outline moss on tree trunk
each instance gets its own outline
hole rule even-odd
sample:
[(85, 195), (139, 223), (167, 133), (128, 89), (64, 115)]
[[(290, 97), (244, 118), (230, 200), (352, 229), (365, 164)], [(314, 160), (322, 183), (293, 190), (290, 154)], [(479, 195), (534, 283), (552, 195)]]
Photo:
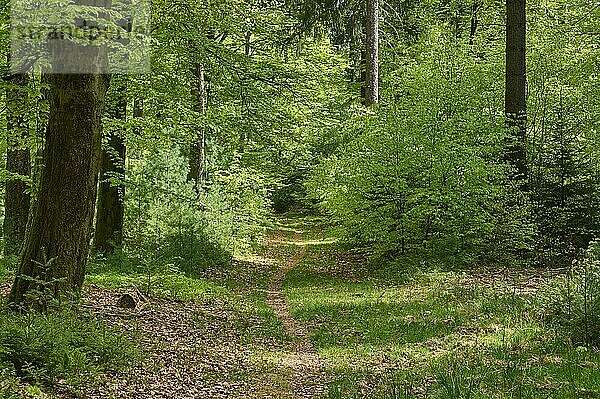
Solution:
[(82, 285), (89, 251), (96, 197), (101, 144), (101, 118), (109, 79), (107, 75), (93, 74), (57, 74), (49, 76), (50, 88), (50, 111), (44, 151), (44, 166), (41, 173), (37, 199), (33, 206), (26, 233), (17, 274), (9, 298), (11, 304), (26, 308), (45, 310), (46, 302), (26, 293), (46, 292), (47, 297), (56, 298), (73, 292), (78, 293)]

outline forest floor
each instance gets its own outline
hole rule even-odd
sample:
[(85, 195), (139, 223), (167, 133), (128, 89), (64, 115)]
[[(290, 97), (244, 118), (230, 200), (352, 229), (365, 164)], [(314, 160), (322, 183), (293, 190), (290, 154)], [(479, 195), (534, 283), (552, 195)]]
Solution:
[[(473, 270), (461, 272), (441, 270), (409, 271), (367, 264), (361, 257), (345, 250), (317, 219), (281, 218), (260, 252), (247, 259), (237, 259), (230, 268), (205, 271), (198, 280), (177, 274), (134, 275), (100, 265), (93, 266), (85, 285), (83, 312), (123, 332), (141, 351), (140, 359), (127, 370), (101, 373), (92, 385), (54, 387), (55, 395), (42, 397), (121, 398), (484, 398), (600, 398), (600, 352), (571, 345), (561, 334), (543, 325), (535, 313), (536, 290), (556, 273), (544, 270)], [(125, 292), (139, 299), (135, 309), (123, 309), (116, 304)]]

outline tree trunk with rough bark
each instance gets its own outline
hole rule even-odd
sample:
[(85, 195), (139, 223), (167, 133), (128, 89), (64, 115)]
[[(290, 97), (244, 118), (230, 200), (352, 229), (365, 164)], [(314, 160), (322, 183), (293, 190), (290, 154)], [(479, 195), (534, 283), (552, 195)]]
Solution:
[(526, 181), (528, 173), (527, 166), (526, 143), (526, 37), (526, 0), (506, 0), (506, 63), (505, 108), (506, 124), (510, 131), (509, 135), (510, 141), (507, 145), (505, 158), (514, 167), (513, 179), (519, 181)]
[(27, 105), (27, 96), (24, 92), (28, 84), (29, 78), (27, 74), (13, 74), (7, 80), (11, 86), (6, 91), (6, 111), (7, 141), (6, 168), (7, 174), (4, 205), (5, 209), (5, 215), (3, 224), (4, 246), (4, 255), (18, 254), (26, 229), (30, 205), (30, 195), (26, 192), (28, 185), (25, 180), (31, 175), (31, 168), (30, 152), (23, 140), (28, 135), (28, 122), (25, 113)]
[[(16, 277), (8, 301), (14, 308), (46, 311), (49, 300), (79, 294), (83, 282), (90, 245), (96, 197), (101, 146), (101, 121), (109, 79), (108, 75), (99, 74), (56, 74), (47, 76), (50, 83), (50, 112), (46, 132), (43, 162), (44, 166), (40, 178), (37, 199), (32, 207)], [(81, 62), (77, 58), (77, 47), (58, 55), (56, 62)], [(99, 48), (91, 59), (101, 72), (107, 61), (106, 53)]]

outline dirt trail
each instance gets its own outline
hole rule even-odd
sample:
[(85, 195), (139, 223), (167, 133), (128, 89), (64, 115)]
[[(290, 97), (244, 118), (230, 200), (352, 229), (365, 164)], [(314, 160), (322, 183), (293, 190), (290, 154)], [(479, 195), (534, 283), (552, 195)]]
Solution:
[[(307, 327), (293, 317), (285, 300), (283, 292), (283, 281), (288, 273), (299, 263), (306, 253), (306, 246), (302, 242), (302, 231), (296, 231), (293, 244), (299, 248), (289, 259), (280, 259), (281, 264), (279, 269), (273, 276), (269, 282), (267, 303), (272, 308), (279, 319), (283, 322), (289, 335), (294, 338), (291, 348), (292, 350), (290, 354), (281, 359), (282, 365), (291, 368), (294, 372), (292, 383), (293, 398), (315, 398), (325, 393), (325, 385), (321, 384), (314, 384), (318, 381), (323, 381), (324, 362), (315, 349), (308, 337)], [(289, 245), (285, 242), (272, 240), (270, 245)]]

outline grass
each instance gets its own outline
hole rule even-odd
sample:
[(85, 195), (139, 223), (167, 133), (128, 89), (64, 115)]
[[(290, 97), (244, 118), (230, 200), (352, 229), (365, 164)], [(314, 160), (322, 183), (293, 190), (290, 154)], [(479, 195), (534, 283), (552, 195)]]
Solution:
[(187, 277), (181, 274), (170, 273), (146, 275), (142, 274), (128, 274), (109, 272), (103, 272), (99, 273), (91, 274), (86, 277), (87, 284), (94, 284), (103, 288), (110, 289), (124, 289), (135, 286), (145, 293), (148, 293), (155, 297), (180, 301), (189, 301), (193, 300), (206, 301), (228, 295), (227, 290), (219, 285), (213, 284), (205, 280)]
[(347, 261), (336, 244), (319, 239), (314, 229), (306, 239), (308, 246), (307, 254), (299, 266), (288, 275), (284, 283), (285, 294), (294, 316), (310, 326), (309, 335), (317, 350), (326, 360), (333, 381), (329, 388), (328, 398), (559, 398), (600, 397), (600, 353), (596, 349), (573, 346), (562, 331), (554, 330), (540, 321), (533, 299), (503, 288), (486, 288), (456, 272), (436, 271), (411, 274), (385, 269), (371, 270), (360, 262)]
[(265, 287), (276, 266), (255, 265), (260, 259), (253, 258), (242, 260), (238, 260), (226, 267), (219, 268), (215, 275), (208, 274), (203, 278), (188, 277), (182, 273), (166, 270), (162, 272), (155, 269), (152, 273), (141, 273), (127, 265), (123, 266), (115, 263), (96, 263), (91, 265), (90, 272), (86, 277), (86, 283), (113, 290), (122, 290), (134, 286), (154, 297), (178, 301), (193, 301), (205, 303), (219, 302), (219, 306), (236, 314), (241, 340), (246, 343), (250, 343), (258, 339), (267, 338), (281, 342), (286, 342), (290, 339), (285, 333), (283, 326), (266, 303), (266, 294)]
[[(135, 286), (153, 296), (177, 301), (197, 301), (208, 306), (209, 313), (197, 313), (197, 322), (221, 327), (213, 332), (215, 337), (227, 331), (235, 350), (242, 351), (252, 367), (240, 366), (224, 375), (221, 373), (204, 376), (217, 382), (227, 378), (259, 384), (264, 393), (274, 397), (285, 397), (293, 371), (280, 366), (291, 339), (267, 303), (267, 283), (278, 267), (277, 262), (287, 261), (298, 249), (296, 231), (305, 230), (301, 243), (307, 250), (302, 260), (284, 279), (285, 295), (294, 317), (309, 326), (309, 336), (318, 352), (326, 361), (330, 381), (327, 398), (600, 398), (600, 353), (595, 349), (571, 344), (565, 332), (544, 324), (539, 317), (536, 298), (518, 293), (499, 284), (491, 288), (479, 283), (471, 276), (453, 271), (409, 271), (368, 265), (357, 257), (350, 255), (333, 239), (325, 236), (321, 227), (307, 227), (307, 221), (292, 219), (280, 226), (276, 244), (254, 258), (238, 260), (226, 267), (206, 271), (194, 279), (165, 266), (146, 271), (131, 267), (126, 258), (92, 263), (85, 283), (119, 291)], [(17, 367), (0, 367), (0, 399), (23, 396), (9, 396), (23, 388), (17, 386)], [(0, 267), (0, 281), (13, 278), (10, 268)], [(86, 330), (71, 329), (72, 334), (54, 328), (55, 334), (76, 336)], [(201, 358), (207, 349), (201, 345), (193, 349)], [(318, 221), (310, 220), (308, 226), (315, 226)], [(101, 371), (96, 364), (88, 369)], [(31, 385), (27, 389), (39, 389)]]

